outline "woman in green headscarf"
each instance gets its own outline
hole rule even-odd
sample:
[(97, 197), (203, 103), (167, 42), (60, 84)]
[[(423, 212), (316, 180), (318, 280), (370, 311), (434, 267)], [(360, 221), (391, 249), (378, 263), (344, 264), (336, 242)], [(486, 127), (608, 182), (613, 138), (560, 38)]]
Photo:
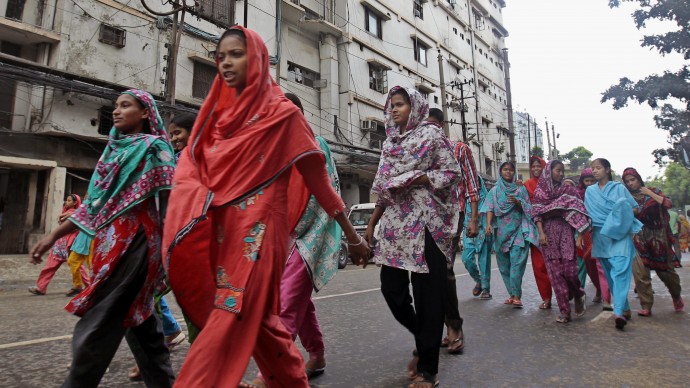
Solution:
[(118, 96), (113, 113), (114, 125), (110, 132), (108, 142), (91, 179), (87, 199), (68, 220), (34, 246), (30, 253), (32, 262), (41, 262), (41, 257), (60, 237), (79, 229), (94, 238), (93, 269), (94, 275), (90, 286), (70, 301), (66, 309), (82, 318), (75, 327), (73, 338), (73, 359), (69, 375), (62, 387), (85, 386), (97, 386), (124, 336), (132, 349), (147, 386), (167, 387), (173, 385), (174, 379), (168, 351), (164, 344), (164, 338), (154, 313), (154, 291), (164, 289), (164, 274), (161, 259), (161, 229), (167, 193), (170, 189), (175, 166), (173, 150), (152, 96), (142, 90), (129, 90)]

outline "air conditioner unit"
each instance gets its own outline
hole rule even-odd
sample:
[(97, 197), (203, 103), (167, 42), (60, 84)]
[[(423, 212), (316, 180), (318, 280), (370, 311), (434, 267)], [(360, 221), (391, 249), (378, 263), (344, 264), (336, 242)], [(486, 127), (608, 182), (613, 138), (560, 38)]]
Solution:
[(320, 79), (318, 80), (314, 80), (313, 85), (313, 87), (318, 89), (327, 87), (327, 79)]
[(416, 8), (414, 10), (414, 16), (417, 17), (421, 18), (422, 17), (421, 12), (421, 11)]
[(375, 131), (377, 127), (377, 125), (375, 121), (371, 120), (362, 120), (360, 126), (361, 130), (366, 131)]

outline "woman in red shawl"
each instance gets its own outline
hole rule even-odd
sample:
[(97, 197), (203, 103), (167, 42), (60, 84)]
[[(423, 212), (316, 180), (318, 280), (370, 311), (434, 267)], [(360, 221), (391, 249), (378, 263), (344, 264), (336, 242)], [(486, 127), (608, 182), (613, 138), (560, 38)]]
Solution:
[(301, 354), (279, 319), (279, 288), (283, 269), (288, 253), (288, 237), (304, 210), (311, 191), (324, 210), (342, 226), (350, 244), (350, 253), (356, 261), (366, 263), (370, 252), (367, 244), (357, 234), (343, 213), (345, 206), (331, 186), (323, 155), (306, 120), (295, 105), (287, 99), (270, 75), (267, 49), (257, 33), (238, 26), (226, 31), (220, 38), (216, 52), (217, 74), (190, 136), (190, 145), (182, 151), (175, 177), (164, 235), (170, 284), (183, 311), (201, 331), (195, 340), (180, 371), (177, 384), (182, 387), (237, 387), (252, 355), (270, 386), (307, 387), (308, 383)]
[[(539, 307), (541, 309), (551, 309), (552, 288), (551, 284), (540, 247), (534, 245), (530, 245), (530, 250), (532, 262), (532, 266), (539, 293), (543, 301)], [(530, 157), (530, 179), (524, 183), (529, 195), (531, 201), (533, 200), (539, 179), (547, 163), (540, 157), (534, 155)]]
[[(45, 265), (39, 275), (36, 286), (28, 289), (29, 292), (35, 295), (45, 295), (48, 285), (61, 265), (66, 262), (69, 256), (70, 249), (79, 231), (75, 231), (56, 241), (52, 248)], [(71, 194), (66, 197), (61, 214), (58, 221), (60, 225), (72, 215), (81, 204), (81, 197), (75, 194)], [(86, 271), (82, 269), (82, 277), (86, 276)]]
[(675, 256), (672, 245), (674, 241), (669, 222), (670, 217), (668, 209), (672, 208), (671, 200), (663, 194), (661, 190), (651, 187), (646, 187), (639, 173), (633, 168), (626, 168), (623, 173), (623, 179), (626, 186), (639, 206), (639, 210), (636, 216), (644, 225), (641, 231), (632, 237), (638, 254), (633, 261), (633, 274), (641, 308), (638, 312), (638, 315), (647, 317), (652, 315), (651, 311), (654, 300), (650, 274), (651, 270), (655, 270), (658, 277), (667, 287), (672, 297), (675, 311), (683, 312), (684, 303), (681, 297), (681, 288), (679, 276), (675, 271), (673, 263)]

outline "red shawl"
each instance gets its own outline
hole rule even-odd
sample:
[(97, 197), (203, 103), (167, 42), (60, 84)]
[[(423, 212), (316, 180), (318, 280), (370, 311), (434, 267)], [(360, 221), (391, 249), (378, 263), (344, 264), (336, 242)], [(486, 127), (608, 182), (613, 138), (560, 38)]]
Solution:
[[(319, 155), (324, 160), (307, 121), (296, 106), (286, 98), (269, 73), (269, 59), (266, 47), (256, 32), (237, 26), (246, 36), (247, 62), (247, 76), (246, 87), (239, 96), (217, 76), (195, 122), (188, 146), (183, 151), (176, 171), (165, 224), (163, 243), (163, 256), (170, 283), (183, 310), (191, 316), (204, 317), (212, 308), (213, 300), (196, 300), (194, 296), (215, 294), (215, 279), (211, 268), (209, 244), (212, 234), (209, 222), (205, 222), (208, 208), (230, 205), (239, 202), (271, 184), (279, 175), (294, 167), (297, 160), (308, 155)], [(294, 228), (306, 206), (309, 194), (300, 174), (295, 171), (291, 176), (289, 191), (289, 224)], [(197, 324), (203, 326), (205, 318), (192, 319)], [(210, 288), (202, 292), (194, 288)]]
[(542, 167), (542, 170), (544, 170), (546, 166), (546, 162), (541, 158), (535, 155), (530, 157), (529, 161), (530, 179), (525, 182), (524, 185), (528, 192), (530, 199), (533, 199), (539, 180), (539, 176), (535, 177), (531, 175), (531, 167), (534, 161), (537, 160), (539, 161)]

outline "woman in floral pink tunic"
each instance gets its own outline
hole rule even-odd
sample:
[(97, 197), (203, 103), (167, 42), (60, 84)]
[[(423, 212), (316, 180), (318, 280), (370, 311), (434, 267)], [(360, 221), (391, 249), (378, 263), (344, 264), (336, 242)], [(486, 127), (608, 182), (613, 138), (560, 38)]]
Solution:
[[(452, 256), (452, 240), (457, 231), (460, 206), (457, 184), (461, 176), (460, 168), (453, 154), (453, 147), (439, 127), (423, 121), (428, 115), (428, 104), (416, 90), (397, 86), (391, 89), (386, 103), (385, 118), (387, 137), (382, 147), (381, 159), (372, 190), (379, 198), (364, 238), (373, 242), (374, 225), (381, 220), (374, 254), (376, 263), (381, 265), (381, 290), (394, 317), (414, 335), (416, 346), (415, 357), (408, 367), (413, 388), (434, 387), (438, 370), (439, 349), (443, 332), (446, 272)], [(409, 292), (410, 277), (413, 289), (414, 307)]]

